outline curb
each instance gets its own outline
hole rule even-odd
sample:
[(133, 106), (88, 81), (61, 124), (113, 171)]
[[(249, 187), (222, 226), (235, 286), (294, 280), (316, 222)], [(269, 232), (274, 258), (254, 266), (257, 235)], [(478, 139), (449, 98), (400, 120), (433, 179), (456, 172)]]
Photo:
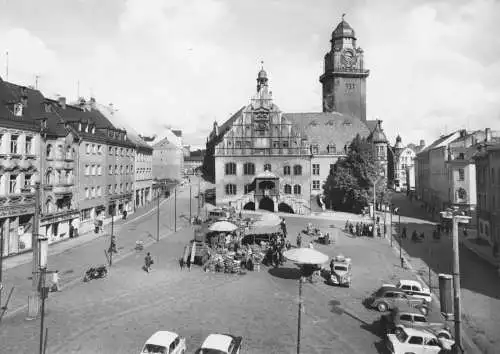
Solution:
[[(20, 312), (21, 312), (28, 308), (28, 304), (22, 306), (5, 313), (2, 320), (12, 317)], [(117, 257), (113, 259), (113, 264), (117, 263), (129, 257), (134, 254), (137, 254), (137, 250), (133, 249), (132, 250), (122, 254)], [(61, 291), (67, 288), (69, 289), (73, 286), (82, 282), (82, 277), (78, 277), (78, 278), (71, 280), (65, 284), (60, 287)], [(144, 249), (149, 247), (158, 242), (155, 240), (150, 240), (144, 243)], [(160, 240), (161, 240), (175, 233), (173, 230), (169, 230), (169, 232), (160, 236)], [(178, 227), (177, 232), (183, 230), (186, 226), (184, 227)]]
[[(483, 260), (487, 262), (500, 271), (500, 260), (494, 261), (486, 257), (474, 248), (469, 246), (464, 240), (459, 238), (459, 243), (462, 245), (477, 256)], [(500, 272), (499, 275), (500, 277)]]
[[(418, 273), (413, 267), (411, 263), (408, 259), (408, 253), (403, 248), (402, 257), (407, 268), (417, 277), (418, 281), (422, 283), (422, 284), (426, 284), (429, 289), (431, 289), (431, 297), (435, 303), (439, 303), (439, 299), (431, 288), (431, 284), (427, 284), (427, 283)], [(468, 347), (472, 349), (474, 353), (482, 353), (478, 347), (464, 330), (462, 330), (462, 338)], [(399, 256), (399, 247), (397, 247), (398, 243), (396, 241), (392, 247), (389, 245), (396, 254)], [(390, 238), (388, 239), (385, 240), (390, 242)], [(463, 320), (460, 322), (464, 322)]]

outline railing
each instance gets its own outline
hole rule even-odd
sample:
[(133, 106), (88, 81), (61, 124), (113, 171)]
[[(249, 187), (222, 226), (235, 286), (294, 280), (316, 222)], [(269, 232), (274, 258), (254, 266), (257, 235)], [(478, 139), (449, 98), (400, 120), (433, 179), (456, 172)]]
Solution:
[(215, 152), (215, 156), (240, 155), (256, 155), (260, 156), (281, 155), (300, 155), (302, 156), (311, 154), (308, 148), (217, 148)]
[(72, 194), (73, 192), (72, 188), (72, 184), (58, 184), (53, 187), (53, 192), (57, 194)]

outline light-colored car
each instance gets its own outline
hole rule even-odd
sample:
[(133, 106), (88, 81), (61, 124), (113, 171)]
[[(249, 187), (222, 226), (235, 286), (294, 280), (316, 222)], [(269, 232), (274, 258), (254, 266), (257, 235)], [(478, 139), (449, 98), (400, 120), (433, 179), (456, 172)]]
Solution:
[(389, 352), (395, 354), (404, 354), (408, 353), (419, 354), (434, 354), (443, 353), (443, 351), (450, 350), (453, 344), (453, 341), (442, 339), (438, 339), (435, 335), (428, 331), (410, 328), (406, 328), (396, 334), (387, 334), (386, 345)]
[(199, 354), (240, 354), (241, 345), (242, 341), (242, 337), (238, 336), (234, 336), (229, 334), (210, 334), (205, 340), (202, 345), (200, 349)]
[(146, 342), (140, 354), (184, 354), (187, 349), (186, 343), (186, 339), (173, 332), (167, 331), (158, 331), (151, 336)]
[(420, 282), (413, 280), (400, 280), (396, 285), (388, 284), (384, 284), (384, 286), (388, 286), (392, 285), (402, 290), (407, 294), (413, 297), (420, 298), (424, 300), (428, 303), (432, 303), (432, 297), (430, 289), (424, 286)]
[(346, 258), (342, 256), (338, 256), (333, 259), (331, 265), (331, 270), (332, 272), (330, 276), (330, 283), (336, 285), (344, 285), (350, 287), (351, 283), (352, 273), (352, 266), (350, 258)]

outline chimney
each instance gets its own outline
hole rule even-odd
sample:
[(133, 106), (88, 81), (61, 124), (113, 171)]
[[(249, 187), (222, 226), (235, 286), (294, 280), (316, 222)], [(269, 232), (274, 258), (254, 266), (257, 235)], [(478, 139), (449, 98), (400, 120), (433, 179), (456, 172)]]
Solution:
[(79, 106), (82, 108), (85, 106), (86, 102), (84, 98), (82, 97), (80, 97), (79, 100)]
[(491, 130), (490, 128), (486, 128), (485, 131), (485, 142), (490, 142), (492, 137)]
[(61, 108), (64, 109), (66, 108), (66, 98), (61, 96), (61, 97), (58, 98), (58, 103)]
[(96, 107), (96, 101), (94, 97), (90, 97), (89, 104), (89, 106), (93, 109), (97, 108)]
[(421, 139), (420, 142), (420, 147), (424, 147), (425, 145), (425, 140)]

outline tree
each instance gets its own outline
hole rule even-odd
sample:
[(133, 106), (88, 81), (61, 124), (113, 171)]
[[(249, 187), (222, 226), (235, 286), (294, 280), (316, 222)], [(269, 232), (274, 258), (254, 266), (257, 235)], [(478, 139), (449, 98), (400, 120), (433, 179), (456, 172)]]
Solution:
[(373, 187), (375, 181), (377, 193), (377, 202), (380, 202), (388, 198), (387, 184), (385, 177), (380, 177), (381, 175), (373, 155), (373, 145), (362, 138), (358, 134), (353, 140), (349, 146), (348, 152), (346, 157), (338, 160), (335, 164), (323, 186), (324, 194), (326, 197), (326, 205), (332, 205), (334, 209), (346, 211), (360, 212), (367, 204), (373, 200)]

